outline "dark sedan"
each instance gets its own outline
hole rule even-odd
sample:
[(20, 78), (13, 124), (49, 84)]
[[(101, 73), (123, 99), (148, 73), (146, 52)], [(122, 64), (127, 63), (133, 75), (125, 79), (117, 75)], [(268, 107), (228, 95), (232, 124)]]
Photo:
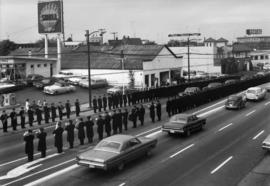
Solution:
[(34, 86), (39, 89), (43, 89), (45, 86), (49, 86), (54, 84), (57, 80), (56, 78), (44, 78), (46, 79), (41, 79), (43, 80), (33, 82), (33, 86)]
[(118, 170), (122, 170), (125, 164), (133, 160), (145, 155), (150, 155), (151, 151), (155, 147), (157, 143), (157, 139), (150, 138), (144, 137), (136, 137), (129, 135), (116, 135), (106, 138), (101, 141), (92, 149), (86, 151), (80, 154), (76, 157), (77, 164), (91, 168), (107, 170), (114, 168), (118, 168)]
[(190, 136), (191, 132), (202, 130), (204, 126), (206, 123), (206, 118), (202, 118), (197, 116), (193, 114), (179, 114), (172, 116), (169, 121), (162, 126), (162, 130), (163, 132), (167, 132), (168, 134), (172, 134), (176, 133), (181, 134), (185, 134), (186, 136)]
[(228, 109), (240, 109), (245, 107), (246, 105), (246, 98), (242, 96), (244, 95), (232, 95), (226, 100), (225, 104), (225, 108)]

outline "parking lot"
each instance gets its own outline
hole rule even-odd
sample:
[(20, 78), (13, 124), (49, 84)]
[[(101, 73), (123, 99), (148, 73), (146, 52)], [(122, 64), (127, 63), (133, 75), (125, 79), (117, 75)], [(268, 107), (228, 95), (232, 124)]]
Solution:
[[(68, 100), (73, 104), (77, 98), (79, 100), (81, 104), (89, 102), (89, 98), (88, 89), (79, 87), (76, 87), (76, 91), (68, 93), (56, 95), (48, 95), (44, 93), (40, 90), (34, 87), (28, 87), (21, 90), (15, 92), (16, 96), (16, 102), (23, 105), (26, 99), (30, 99), (30, 102), (34, 100), (37, 102), (39, 100), (43, 101), (45, 98), (48, 103), (56, 103), (60, 102), (60, 101), (65, 103), (67, 99)], [(95, 89), (92, 90), (92, 97), (95, 96), (103, 95), (109, 87), (105, 88)]]

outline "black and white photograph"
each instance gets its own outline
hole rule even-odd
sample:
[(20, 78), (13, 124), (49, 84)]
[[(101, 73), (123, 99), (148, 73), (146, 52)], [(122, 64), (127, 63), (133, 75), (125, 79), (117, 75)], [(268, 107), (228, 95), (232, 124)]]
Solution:
[(270, 0), (264, 0), (114, 0), (0, 0), (0, 186), (200, 186), (270, 186)]

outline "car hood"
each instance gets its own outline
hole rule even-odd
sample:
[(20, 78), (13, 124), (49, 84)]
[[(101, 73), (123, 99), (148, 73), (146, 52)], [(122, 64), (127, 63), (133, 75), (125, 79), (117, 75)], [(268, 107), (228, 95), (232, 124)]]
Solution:
[(78, 155), (79, 160), (80, 159), (92, 161), (103, 162), (108, 160), (118, 155), (120, 153), (105, 151), (93, 149), (90, 150), (88, 150)]
[(168, 122), (164, 124), (163, 127), (168, 128), (179, 128), (179, 129), (183, 128), (186, 124), (187, 123), (180, 123), (174, 122), (176, 123), (170, 122)]
[(60, 87), (57, 85), (53, 85), (44, 87), (46, 89), (58, 89)]

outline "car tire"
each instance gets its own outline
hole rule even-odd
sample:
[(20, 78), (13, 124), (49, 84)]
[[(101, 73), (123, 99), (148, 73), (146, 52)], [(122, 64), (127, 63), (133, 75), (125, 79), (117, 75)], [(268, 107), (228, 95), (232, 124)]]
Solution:
[(121, 162), (117, 167), (118, 171), (122, 171), (123, 170), (125, 165), (124, 166), (124, 162)]

